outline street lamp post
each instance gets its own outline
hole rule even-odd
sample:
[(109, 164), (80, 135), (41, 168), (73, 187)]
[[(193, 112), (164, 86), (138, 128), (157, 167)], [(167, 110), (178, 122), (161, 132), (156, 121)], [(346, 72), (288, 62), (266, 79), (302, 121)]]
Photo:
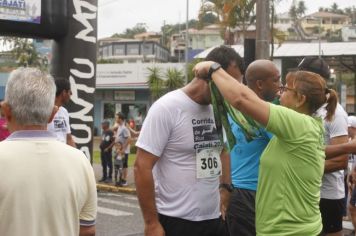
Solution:
[[(267, 59), (270, 57), (269, 52), (269, 1), (263, 0), (257, 0), (256, 6), (257, 10), (256, 19), (256, 56), (255, 54), (256, 59)], [(271, 37), (273, 37), (272, 34)]]
[(189, 14), (189, 0), (186, 0), (186, 33), (185, 38), (186, 36), (185, 45), (185, 82), (187, 85), (188, 81), (188, 54), (189, 38), (188, 28)]

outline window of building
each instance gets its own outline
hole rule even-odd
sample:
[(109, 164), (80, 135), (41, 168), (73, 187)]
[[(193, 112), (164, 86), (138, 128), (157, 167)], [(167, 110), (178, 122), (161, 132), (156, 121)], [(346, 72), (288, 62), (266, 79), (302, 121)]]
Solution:
[(105, 46), (103, 47), (102, 48), (102, 56), (104, 57), (108, 57), (109, 55), (108, 50), (110, 49), (106, 46)]
[(114, 55), (125, 55), (125, 45), (114, 45)]
[(142, 55), (151, 55), (153, 50), (153, 44), (151, 43), (147, 43), (143, 42), (141, 45), (141, 49)]
[(139, 55), (139, 44), (127, 44), (127, 55)]

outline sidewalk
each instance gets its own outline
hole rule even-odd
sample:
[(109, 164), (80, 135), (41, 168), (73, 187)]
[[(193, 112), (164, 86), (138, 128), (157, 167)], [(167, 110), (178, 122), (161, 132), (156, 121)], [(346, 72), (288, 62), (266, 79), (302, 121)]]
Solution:
[(102, 166), (99, 164), (95, 164), (94, 162), (93, 167), (94, 171), (96, 180), (97, 182), (97, 189), (101, 191), (117, 192), (121, 192), (133, 194), (136, 194), (136, 189), (134, 181), (133, 167), (129, 167), (128, 169), (128, 173), (127, 180), (128, 186), (122, 187), (117, 187), (116, 188), (115, 183), (99, 183), (98, 180), (102, 178)]

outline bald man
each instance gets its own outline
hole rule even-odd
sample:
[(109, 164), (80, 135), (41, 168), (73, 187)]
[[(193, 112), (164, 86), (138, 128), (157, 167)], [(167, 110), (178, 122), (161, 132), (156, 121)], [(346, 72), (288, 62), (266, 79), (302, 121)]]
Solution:
[[(227, 219), (230, 236), (256, 236), (255, 223), (255, 200), (257, 185), (259, 164), (260, 156), (271, 139), (272, 135), (263, 128), (255, 124), (249, 124), (254, 127), (251, 141), (247, 138), (240, 124), (236, 123), (229, 116), (229, 120), (232, 131), (236, 139), (236, 144), (232, 149), (230, 154), (231, 162), (231, 176), (234, 189), (231, 195), (230, 202), (227, 211)], [(271, 103), (276, 98), (280, 85), (280, 73), (276, 66), (270, 60), (256, 60), (248, 66), (245, 75), (248, 87), (254, 91), (260, 98)]]

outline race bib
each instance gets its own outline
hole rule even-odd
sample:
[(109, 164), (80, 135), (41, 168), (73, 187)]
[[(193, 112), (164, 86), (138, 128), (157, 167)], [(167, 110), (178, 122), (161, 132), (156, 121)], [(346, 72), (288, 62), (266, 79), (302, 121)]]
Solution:
[(196, 162), (197, 178), (201, 179), (202, 178), (211, 178), (216, 177), (221, 175), (221, 165), (220, 154), (222, 149), (220, 148), (214, 148), (210, 149), (197, 149), (196, 152)]

